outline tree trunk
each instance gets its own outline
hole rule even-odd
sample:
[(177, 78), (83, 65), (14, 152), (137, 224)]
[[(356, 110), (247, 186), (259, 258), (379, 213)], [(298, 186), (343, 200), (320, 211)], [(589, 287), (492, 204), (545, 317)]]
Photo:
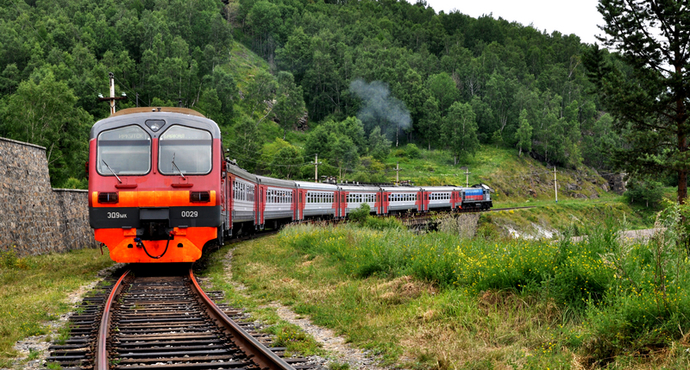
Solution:
[[(686, 133), (683, 126), (684, 126), (685, 121), (683, 116), (685, 112), (683, 101), (677, 101), (676, 106), (678, 110), (677, 125), (678, 123), (678, 149), (681, 154), (681, 158), (684, 158), (688, 149)], [(684, 168), (677, 171), (679, 176), (678, 183), (678, 200), (679, 204), (684, 204), (687, 197), (687, 176), (688, 170)]]
[(679, 204), (684, 204), (686, 200), (687, 196), (687, 170), (679, 170), (678, 173), (679, 177), (678, 184), (678, 200)]

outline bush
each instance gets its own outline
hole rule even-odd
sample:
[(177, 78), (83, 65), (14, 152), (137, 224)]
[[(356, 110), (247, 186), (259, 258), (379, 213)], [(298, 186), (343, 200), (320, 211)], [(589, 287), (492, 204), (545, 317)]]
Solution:
[(349, 220), (360, 224), (364, 222), (369, 215), (371, 210), (370, 211), (370, 207), (367, 203), (363, 203), (360, 207), (353, 211), (348, 214), (348, 218)]
[(421, 155), (421, 151), (415, 144), (411, 143), (408, 143), (405, 149), (405, 153), (408, 158), (415, 159), (420, 157)]
[(624, 194), (624, 196), (630, 204), (638, 204), (647, 207), (658, 208), (663, 198), (664, 191), (661, 183), (651, 180), (631, 179), (627, 185), (627, 190)]
[(394, 217), (380, 217), (368, 215), (365, 219), (361, 224), (364, 227), (377, 230), (383, 230), (388, 229), (401, 230), (405, 228), (401, 221)]

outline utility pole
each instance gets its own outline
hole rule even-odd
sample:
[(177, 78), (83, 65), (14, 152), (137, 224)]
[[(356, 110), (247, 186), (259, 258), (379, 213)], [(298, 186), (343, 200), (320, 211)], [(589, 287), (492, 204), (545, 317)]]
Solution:
[(466, 180), (466, 187), (469, 187), (469, 174), (471, 174), (471, 172), (469, 172), (469, 167), (464, 166), (460, 168), (465, 170)]
[(318, 161), (318, 154), (316, 154), (315, 157), (315, 161), (310, 164), (315, 165), (315, 183), (318, 183), (318, 165), (323, 163), (319, 162)]
[(111, 72), (109, 72), (110, 95), (109, 97), (103, 97), (99, 93), (99, 101), (109, 101), (110, 109), (110, 114), (112, 115), (116, 113), (115, 102), (117, 100), (121, 100), (126, 99), (126, 95), (123, 91), (122, 96), (118, 97), (115, 96), (114, 74)]
[(396, 170), (395, 168), (396, 174), (396, 184), (399, 184), (399, 170), (400, 172), (399, 164), (400, 163), (396, 162)]
[(555, 199), (556, 203), (558, 203), (558, 199), (557, 184), (556, 170), (556, 166), (554, 164), (554, 183)]

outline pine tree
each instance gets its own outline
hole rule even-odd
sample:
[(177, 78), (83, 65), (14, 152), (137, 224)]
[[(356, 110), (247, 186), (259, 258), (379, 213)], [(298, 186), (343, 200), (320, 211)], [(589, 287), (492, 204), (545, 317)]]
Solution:
[(687, 196), (688, 173), (690, 169), (688, 104), (690, 100), (690, 14), (685, 1), (655, 0), (600, 0), (598, 8), (606, 23), (601, 29), (607, 34), (599, 39), (606, 46), (619, 51), (627, 68), (606, 64), (598, 47), (591, 50), (584, 59), (590, 78), (599, 87), (603, 103), (614, 117), (619, 132), (628, 132), (626, 139), (630, 144), (614, 154), (617, 166), (630, 172), (651, 173), (676, 173), (678, 177), (678, 201), (684, 203)]

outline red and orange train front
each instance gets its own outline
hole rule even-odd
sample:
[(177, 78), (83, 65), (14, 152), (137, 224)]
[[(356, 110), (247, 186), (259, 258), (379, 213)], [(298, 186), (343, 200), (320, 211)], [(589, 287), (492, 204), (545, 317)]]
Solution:
[(127, 263), (148, 262), (193, 262), (200, 258), (205, 244), (216, 239), (222, 230), (221, 203), (221, 154), (220, 131), (215, 123), (192, 110), (180, 108), (132, 108), (123, 110), (96, 123), (91, 130), (89, 160), (89, 218), (97, 240), (107, 246), (114, 261)]

